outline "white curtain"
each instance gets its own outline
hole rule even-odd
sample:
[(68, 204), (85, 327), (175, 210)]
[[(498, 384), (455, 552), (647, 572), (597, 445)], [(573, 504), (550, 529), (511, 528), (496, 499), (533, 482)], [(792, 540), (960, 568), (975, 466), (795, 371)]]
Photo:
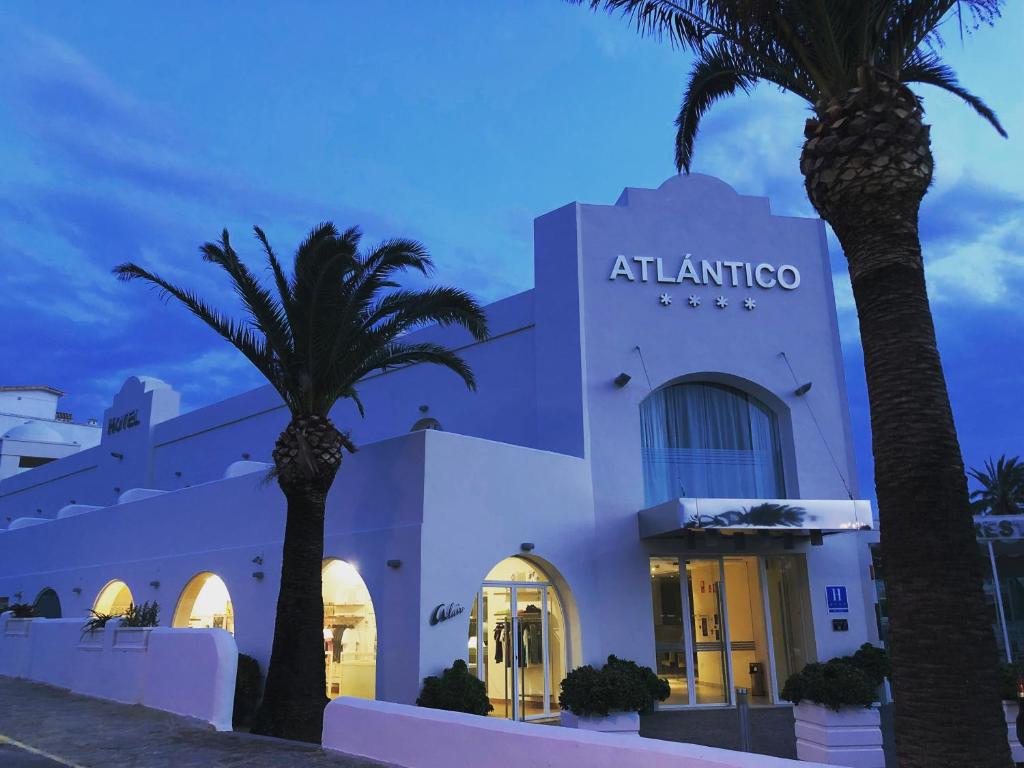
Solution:
[(739, 390), (719, 384), (685, 383), (668, 387), (651, 394), (641, 405), (642, 454), (646, 505), (650, 506), (678, 497), (769, 499), (785, 497), (777, 416), (761, 403)]

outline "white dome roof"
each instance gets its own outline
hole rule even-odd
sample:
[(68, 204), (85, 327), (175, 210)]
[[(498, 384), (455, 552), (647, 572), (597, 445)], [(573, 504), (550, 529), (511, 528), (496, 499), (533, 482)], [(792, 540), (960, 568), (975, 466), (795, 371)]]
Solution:
[(23, 424), (17, 426), (8, 431), (3, 437), (5, 439), (10, 439), (33, 442), (62, 443), (66, 442), (56, 430), (46, 424), (36, 421), (28, 421)]

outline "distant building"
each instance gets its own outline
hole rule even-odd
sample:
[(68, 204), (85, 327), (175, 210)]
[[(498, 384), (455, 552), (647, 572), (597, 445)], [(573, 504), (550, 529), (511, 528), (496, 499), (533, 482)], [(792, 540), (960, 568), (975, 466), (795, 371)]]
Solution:
[(58, 410), (58, 400), (65, 394), (50, 386), (0, 386), (0, 480), (99, 444), (102, 431), (96, 420), (91, 418), (87, 423), (74, 423), (72, 414)]

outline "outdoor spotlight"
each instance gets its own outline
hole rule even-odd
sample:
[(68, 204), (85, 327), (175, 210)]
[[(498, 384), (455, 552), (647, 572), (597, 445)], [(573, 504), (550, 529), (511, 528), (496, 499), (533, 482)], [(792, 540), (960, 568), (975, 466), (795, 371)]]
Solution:
[(818, 529), (810, 530), (810, 542), (812, 546), (823, 546), (823, 535), (822, 531)]
[(530, 542), (523, 542), (520, 546), (521, 551), (528, 552), (533, 551), (535, 547), (534, 543)]
[(124, 458), (124, 454), (120, 452), (115, 451), (111, 451), (110, 454), (113, 457), (119, 460), (123, 460)]
[(149, 581), (149, 585), (153, 588), (156, 589), (160, 587), (160, 581), (158, 580), (154, 580), (150, 582)]
[(261, 580), (264, 578), (264, 572), (262, 571), (255, 571), (251, 574), (254, 579)]
[(812, 386), (812, 382), (808, 381), (797, 388), (793, 393), (797, 396), (803, 396), (810, 390)]
[(429, 410), (429, 406), (425, 404), (418, 406), (418, 408), (419, 412), (423, 413), (427, 413)]
[(253, 558), (251, 562), (258, 565), (262, 565), (263, 561), (262, 555), (258, 555)]
[(242, 452), (241, 456), (243, 460), (249, 460), (250, 458), (250, 453), (246, 452)]
[(80, 595), (82, 591), (82, 587), (73, 587), (72, 592), (76, 595)]
[(403, 562), (399, 559), (390, 559), (386, 561), (386, 564), (389, 568), (396, 569), (400, 568)]
[(630, 375), (624, 372), (623, 372), (615, 376), (614, 383), (617, 387), (621, 388), (628, 384), (631, 379)]
[(182, 472), (180, 471), (175, 471), (175, 476), (179, 478), (182, 476)]

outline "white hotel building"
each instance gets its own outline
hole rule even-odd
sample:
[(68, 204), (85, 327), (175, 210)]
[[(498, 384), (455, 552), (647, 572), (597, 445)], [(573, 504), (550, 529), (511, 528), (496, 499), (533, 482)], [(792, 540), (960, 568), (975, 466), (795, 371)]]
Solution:
[[(534, 718), (556, 711), (559, 682), (568, 669), (615, 654), (653, 667), (672, 684), (669, 706), (729, 706), (737, 686), (751, 688), (754, 703), (775, 703), (784, 678), (808, 661), (827, 659), (877, 639), (874, 589), (869, 574), (870, 504), (859, 501), (830, 267), (821, 221), (772, 215), (764, 198), (742, 196), (715, 178), (680, 175), (655, 190), (627, 188), (615, 205), (568, 204), (535, 221), (535, 288), (488, 306), (492, 337), (481, 344), (454, 330), (425, 329), (422, 336), (459, 348), (479, 378), (474, 394), (447, 370), (415, 366), (372, 377), (360, 387), (366, 419), (345, 401), (332, 417), (353, 435), (360, 452), (346, 459), (328, 503), (324, 572), (324, 652), (329, 692), (412, 703), (425, 677), (463, 657), (486, 683), (498, 716)], [(271, 647), (285, 505), (277, 486), (264, 480), (273, 443), (289, 414), (268, 386), (188, 413), (179, 413), (179, 395), (166, 383), (130, 377), (105, 413), (101, 443), (0, 481), (0, 601), (37, 603), (49, 615), (78, 616), (156, 599), (164, 625), (222, 627), (233, 632), (240, 651), (267, 663)]]

